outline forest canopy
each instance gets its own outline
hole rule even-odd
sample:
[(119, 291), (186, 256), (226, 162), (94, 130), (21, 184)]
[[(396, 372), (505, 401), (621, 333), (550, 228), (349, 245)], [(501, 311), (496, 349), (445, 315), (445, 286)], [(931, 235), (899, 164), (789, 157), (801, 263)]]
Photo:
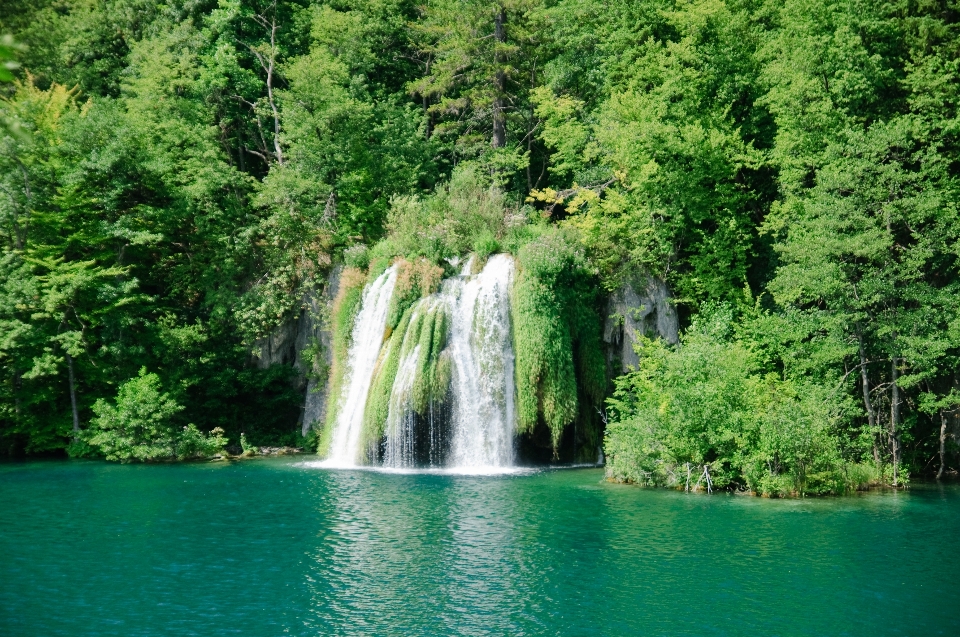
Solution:
[[(256, 444), (299, 444), (299, 396), (288, 365), (253, 365), (254, 345), (297, 312), (338, 263), (371, 271), (396, 257), (441, 267), (447, 257), (508, 251), (519, 258), (521, 290), (564, 289), (567, 296), (549, 296), (553, 314), (519, 315), (518, 334), (556, 333), (581, 352), (561, 364), (592, 379), (575, 387), (557, 375), (554, 390), (530, 386), (523, 427), (549, 402), (553, 436), (587, 404), (606, 422), (606, 445), (613, 477), (652, 484), (681, 484), (690, 465), (712, 466), (719, 484), (765, 492), (832, 491), (956, 468), (960, 332), (958, 306), (960, 33), (956, 3), (806, 0), (424, 0), (0, 0), (0, 216), (0, 449), (9, 454), (83, 451), (141, 392), (158, 405), (171, 432), (188, 431), (197, 449), (238, 443), (241, 433)], [(636, 276), (656, 277), (670, 287), (683, 330), (679, 345), (641, 339), (639, 367), (609, 382), (588, 371), (605, 296)], [(534, 381), (555, 372), (531, 368)]]

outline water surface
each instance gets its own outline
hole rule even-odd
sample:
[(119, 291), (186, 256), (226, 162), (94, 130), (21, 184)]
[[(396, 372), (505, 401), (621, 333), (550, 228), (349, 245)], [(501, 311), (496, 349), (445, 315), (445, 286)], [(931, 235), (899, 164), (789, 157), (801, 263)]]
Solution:
[(960, 567), (960, 487), (919, 486), (906, 493), (882, 493), (843, 498), (779, 501), (723, 495), (693, 495), (604, 483), (600, 469), (556, 470), (498, 476), (475, 476), (326, 470), (294, 457), (227, 464), (123, 466), (92, 462), (42, 462), (0, 465), (0, 636), (171, 635), (361, 635), (382, 636), (457, 635), (960, 635), (960, 588), (954, 580)]

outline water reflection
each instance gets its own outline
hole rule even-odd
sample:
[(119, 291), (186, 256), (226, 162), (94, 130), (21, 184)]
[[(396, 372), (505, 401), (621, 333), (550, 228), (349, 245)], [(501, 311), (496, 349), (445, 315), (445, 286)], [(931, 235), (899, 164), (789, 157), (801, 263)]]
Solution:
[[(306, 623), (324, 634), (348, 635), (413, 634), (426, 628), (424, 621), (437, 614), (430, 609), (442, 595), (436, 576), (444, 528), (436, 523), (436, 515), (446, 506), (442, 498), (410, 496), (411, 482), (364, 472), (329, 472), (321, 484), (324, 495), (321, 506), (331, 519), (330, 525), (318, 534), (318, 545), (310, 555), (311, 560), (306, 575), (313, 600)], [(410, 615), (411, 605), (425, 610), (421, 616)]]
[(960, 634), (960, 592), (948, 576), (960, 567), (960, 485), (916, 486), (906, 493), (788, 501), (688, 494), (605, 484), (600, 471), (543, 471), (528, 475), (470, 476), (319, 470), (291, 459), (219, 465), (119, 467), (96, 463), (65, 463), (0, 469), (0, 635), (128, 636), (168, 635), (243, 636), (394, 635), (869, 635)]
[(447, 603), (442, 612), (443, 633), (470, 635), (523, 635), (525, 626), (533, 619), (528, 610), (531, 604), (530, 582), (524, 579), (525, 564), (529, 558), (518, 541), (516, 527), (524, 522), (525, 516), (515, 499), (516, 490), (511, 488), (511, 478), (488, 479), (486, 478), (454, 478), (448, 488), (451, 503), (446, 520), (450, 541), (446, 551), (448, 575), (444, 585)]
[(394, 475), (371, 472), (330, 472), (323, 477), (320, 506), (331, 523), (318, 534), (318, 545), (310, 552), (306, 580), (311, 593), (311, 610), (305, 624), (323, 634), (350, 635), (416, 634), (515, 635), (530, 633), (538, 611), (535, 588), (531, 588), (532, 556), (518, 536), (516, 526), (524, 522), (525, 514), (508, 476), (498, 478), (418, 474)]

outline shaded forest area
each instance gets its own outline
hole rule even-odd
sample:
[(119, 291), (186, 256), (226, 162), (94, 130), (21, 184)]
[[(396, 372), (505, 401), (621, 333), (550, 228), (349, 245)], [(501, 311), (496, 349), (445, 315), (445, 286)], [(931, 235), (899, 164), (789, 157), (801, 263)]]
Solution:
[[(227, 0), (0, 0), (6, 79), (0, 90), (0, 444), (5, 453), (89, 452), (88, 428), (169, 439), (192, 450), (219, 440), (298, 445), (300, 400), (289, 366), (254, 365), (254, 345), (300, 308), (335, 265), (387, 238), (395, 255), (439, 261), (455, 249), (487, 253), (507, 248), (518, 224), (591, 282), (588, 296), (615, 290), (632, 276), (653, 276), (669, 285), (683, 328), (679, 346), (641, 338), (639, 368), (613, 381), (604, 418), (609, 471), (620, 480), (678, 486), (707, 467), (716, 484), (767, 493), (830, 492), (956, 469), (960, 370), (958, 168), (960, 48), (956, 2), (577, 0), (363, 0), (338, 2)], [(479, 226), (475, 235), (448, 242), (444, 222), (461, 213), (451, 192), (485, 191), (476, 206), (498, 202), (503, 221)]]

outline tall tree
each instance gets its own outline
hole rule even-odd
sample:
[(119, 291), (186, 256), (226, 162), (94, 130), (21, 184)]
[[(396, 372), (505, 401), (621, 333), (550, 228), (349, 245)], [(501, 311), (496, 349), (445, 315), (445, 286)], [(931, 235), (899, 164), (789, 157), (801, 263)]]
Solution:
[[(543, 63), (543, 4), (538, 0), (505, 0), (492, 3), (475, 0), (464, 2), (448, 0), (433, 0), (423, 5), (421, 18), (412, 24), (423, 70), (421, 76), (408, 84), (410, 92), (420, 97), (434, 135), (453, 136), (457, 160), (474, 158), (486, 154), (499, 169), (527, 167), (532, 149), (535, 124), (528, 93), (537, 83)], [(532, 186), (529, 174), (527, 188)]]

